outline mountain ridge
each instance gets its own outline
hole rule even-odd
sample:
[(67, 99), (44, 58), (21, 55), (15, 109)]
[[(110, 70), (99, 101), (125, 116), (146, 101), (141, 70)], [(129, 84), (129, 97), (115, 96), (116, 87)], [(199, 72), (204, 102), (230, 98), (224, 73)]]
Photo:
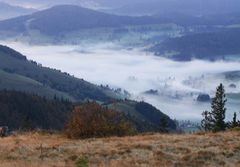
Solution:
[(12, 5), (9, 4), (4, 2), (0, 2), (0, 20), (8, 19), (16, 17), (23, 15), (31, 14), (32, 13), (38, 11), (32, 8), (26, 8), (18, 6)]
[[(54, 35), (59, 34), (66, 32), (77, 31), (83, 29), (99, 28), (116, 27), (135, 25), (158, 24), (166, 21), (155, 17), (144, 16), (140, 17), (122, 16), (113, 15), (73, 5), (59, 5), (48, 9), (31, 14), (33, 15), (28, 15), (7, 20), (1, 21), (0, 24), (0, 31), (12, 31), (22, 33), (27, 32), (28, 28), (32, 30), (37, 30), (44, 34), (50, 35)], [(28, 27), (27, 29), (26, 24)]]

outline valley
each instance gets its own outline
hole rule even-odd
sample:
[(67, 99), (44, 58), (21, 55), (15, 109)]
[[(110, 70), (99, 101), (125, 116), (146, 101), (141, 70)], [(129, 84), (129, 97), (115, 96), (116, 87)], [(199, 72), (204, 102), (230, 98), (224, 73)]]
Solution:
[[(225, 78), (223, 74), (230, 71), (239, 71), (240, 62), (236, 61), (220, 61), (212, 62), (201, 60), (197, 60), (186, 62), (179, 62), (170, 60), (165, 58), (157, 57), (151, 53), (145, 51), (141, 48), (130, 49), (113, 43), (97, 43), (93, 44), (85, 43), (77, 45), (54, 45), (44, 46), (30, 45), (18, 42), (4, 42), (13, 48), (15, 48), (25, 55), (31, 60), (35, 60), (45, 66), (51, 67), (65, 71), (79, 78), (83, 78), (98, 85), (107, 85), (111, 88), (125, 90), (130, 93), (130, 98), (139, 101), (143, 100), (152, 104), (167, 114), (172, 118), (183, 120), (191, 120), (199, 122), (201, 118), (202, 111), (207, 110), (210, 106), (210, 102), (197, 102), (198, 95), (205, 93), (213, 97), (216, 85), (222, 82), (225, 86), (228, 94), (239, 94), (240, 81), (238, 77), (233, 80)], [(232, 117), (233, 112), (237, 112), (240, 104), (238, 100), (237, 96), (229, 96), (227, 106), (228, 108), (227, 117), (229, 121)], [(158, 93), (144, 93), (150, 90), (156, 90)], [(236, 89), (228, 86), (232, 84), (236, 84)]]
[(240, 22), (240, 0), (214, 0), (208, 1), (194, 0), (52, 0), (0, 0), (0, 167), (134, 167), (240, 167)]

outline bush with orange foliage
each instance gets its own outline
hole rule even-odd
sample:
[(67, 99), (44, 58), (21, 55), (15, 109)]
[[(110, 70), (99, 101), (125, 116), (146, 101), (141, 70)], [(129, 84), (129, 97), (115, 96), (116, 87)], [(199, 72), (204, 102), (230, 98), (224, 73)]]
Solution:
[(85, 138), (98, 137), (119, 136), (123, 136), (132, 135), (136, 133), (136, 131), (131, 124), (123, 114), (103, 107), (95, 102), (89, 102), (79, 106), (75, 107), (71, 118), (65, 130), (66, 135), (70, 138)]

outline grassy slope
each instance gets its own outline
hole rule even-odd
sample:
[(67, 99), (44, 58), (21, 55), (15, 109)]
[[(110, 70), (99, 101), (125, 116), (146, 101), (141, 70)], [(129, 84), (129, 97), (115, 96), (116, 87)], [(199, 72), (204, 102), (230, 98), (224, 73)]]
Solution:
[(85, 156), (88, 158), (90, 166), (127, 166), (135, 166), (158, 167), (162, 166), (169, 167), (173, 166), (186, 167), (198, 167), (229, 166), (236, 167), (240, 165), (239, 156), (240, 158), (240, 131), (229, 132), (212, 134), (173, 135), (153, 134), (139, 136), (119, 138), (115, 137), (99, 139), (77, 140), (70, 140), (58, 135), (41, 135), (36, 133), (17, 135), (2, 139), (0, 139), (0, 157), (1, 165), (5, 167), (10, 167), (14, 166), (23, 167), (27, 166), (36, 167), (51, 167), (55, 166), (62, 167), (75, 167), (74, 163), (78, 157)]
[(62, 97), (66, 99), (74, 100), (72, 97), (67, 94), (53, 89), (49, 87), (45, 86), (41, 83), (31, 79), (31, 78), (26, 77), (16, 74), (8, 73), (4, 71), (0, 70), (0, 90), (4, 89), (9, 90), (14, 90), (31, 93), (36, 94), (42, 96), (51, 97), (52, 99), (55, 95), (58, 97)]
[(136, 111), (135, 107), (136, 103), (135, 101), (121, 101), (119, 102), (118, 102), (114, 104), (110, 104), (109, 107), (118, 111), (123, 112), (127, 115), (127, 114), (131, 114), (131, 115), (139, 118), (140, 119), (144, 119), (144, 116), (140, 114), (140, 113)]
[(147, 103), (142, 102), (138, 102), (129, 100), (121, 100), (123, 101), (114, 102), (106, 106), (120, 112), (122, 112), (127, 115), (132, 119), (132, 121), (136, 122), (137, 127), (136, 127), (138, 131), (144, 132), (155, 131), (159, 131), (159, 121), (160, 123), (162, 117), (165, 116), (166, 116), (169, 122), (169, 127), (171, 130), (175, 130), (176, 128), (175, 122), (170, 118), (159, 110), (153, 106)]

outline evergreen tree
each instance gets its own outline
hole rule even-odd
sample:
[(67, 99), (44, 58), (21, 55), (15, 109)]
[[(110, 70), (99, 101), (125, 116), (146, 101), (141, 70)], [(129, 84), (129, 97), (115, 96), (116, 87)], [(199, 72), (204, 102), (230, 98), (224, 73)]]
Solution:
[(211, 112), (205, 111), (202, 114), (204, 118), (201, 123), (202, 123), (202, 126), (205, 131), (215, 131), (213, 132), (223, 131), (226, 129), (225, 116), (226, 110), (225, 105), (227, 101), (223, 84), (220, 84), (217, 88), (215, 97), (213, 98), (211, 106), (212, 109)]
[(168, 119), (166, 116), (162, 116), (160, 120), (160, 131), (163, 132), (168, 132), (168, 128), (169, 124)]
[(202, 115), (204, 118), (201, 122), (201, 127), (206, 131), (211, 131), (213, 127), (213, 122), (212, 117), (210, 112), (206, 111), (205, 110), (202, 114)]
[(31, 122), (30, 117), (28, 114), (23, 121), (21, 129), (24, 131), (29, 131), (33, 129), (34, 129)]
[(231, 124), (231, 128), (234, 128), (238, 126), (237, 115), (235, 111), (234, 113), (233, 120)]
[(226, 110), (225, 105), (227, 101), (225, 93), (225, 90), (223, 84), (221, 83), (217, 88), (216, 94), (214, 99), (213, 97), (212, 105), (212, 109), (211, 113), (213, 120), (213, 131), (215, 132), (220, 131), (224, 131), (226, 129), (226, 125), (224, 119), (225, 121), (225, 116)]

